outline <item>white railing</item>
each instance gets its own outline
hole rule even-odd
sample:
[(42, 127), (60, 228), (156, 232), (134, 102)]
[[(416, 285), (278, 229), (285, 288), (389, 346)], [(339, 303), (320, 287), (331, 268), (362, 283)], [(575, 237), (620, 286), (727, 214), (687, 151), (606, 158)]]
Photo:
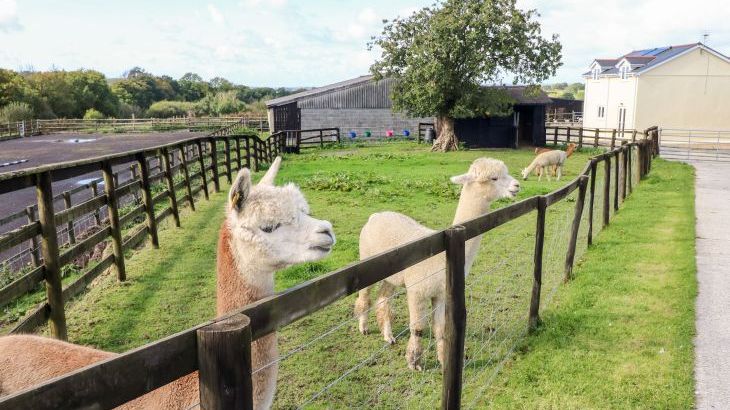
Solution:
[(668, 128), (660, 128), (659, 139), (660, 153), (663, 158), (686, 161), (709, 161), (730, 162), (730, 130), (692, 129)]

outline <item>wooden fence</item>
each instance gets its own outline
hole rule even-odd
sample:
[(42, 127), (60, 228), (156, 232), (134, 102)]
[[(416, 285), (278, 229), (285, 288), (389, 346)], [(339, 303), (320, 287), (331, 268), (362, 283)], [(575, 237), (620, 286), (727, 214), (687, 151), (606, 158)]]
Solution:
[(238, 124), (245, 127), (262, 131), (269, 131), (268, 119), (264, 116), (238, 117), (184, 117), (162, 118), (141, 118), (119, 119), (114, 118), (102, 119), (38, 119), (7, 123), (0, 123), (0, 139), (9, 139), (35, 135), (68, 132), (112, 132), (116, 133), (127, 132), (145, 132), (182, 130), (201, 131), (213, 129), (233, 124)]
[[(243, 131), (239, 123), (220, 129), (206, 137), (192, 138), (151, 148), (0, 174), (0, 195), (30, 187), (36, 187), (37, 205), (21, 212), (31, 216), (24, 225), (0, 235), (0, 253), (24, 242), (31, 242), (31, 248), (41, 250), (34, 258), (33, 268), (0, 290), (0, 308), (36, 289), (39, 283), (45, 282), (47, 301), (25, 316), (10, 332), (28, 332), (50, 320), (52, 336), (65, 340), (66, 330), (63, 304), (84, 290), (91, 281), (109, 267), (114, 266), (119, 280), (125, 280), (124, 251), (137, 246), (148, 236), (154, 246), (158, 247), (157, 224), (172, 215), (176, 225), (181, 226), (179, 208), (185, 203), (194, 210), (196, 197), (202, 191), (207, 200), (211, 182), (216, 193), (220, 188), (220, 179), (224, 177), (231, 183), (234, 171), (246, 167), (256, 171), (282, 152), (284, 140), (283, 135), (273, 135), (263, 140), (253, 133)], [(74, 205), (70, 201), (71, 190), (60, 194), (66, 208), (57, 212), (54, 208), (53, 182), (84, 175), (99, 171), (103, 174), (103, 184), (92, 181), (90, 199)], [(98, 244), (111, 239), (113, 253), (103, 258), (66, 287), (61, 286), (61, 269), (77, 258), (92, 251)], [(98, 221), (98, 230), (82, 240), (77, 240), (70, 235), (66, 248), (59, 246), (58, 233), (81, 217), (90, 215)], [(120, 181), (112, 170), (112, 166), (127, 166), (132, 163), (136, 169), (129, 180)], [(140, 196), (141, 202), (121, 211), (120, 198), (131, 195)], [(157, 160), (158, 173), (153, 173), (150, 164)], [(99, 185), (103, 185), (103, 192), (98, 192)], [(100, 216), (105, 208), (106, 218)]]
[[(443, 373), (442, 409), (460, 408), (466, 319), (464, 275), (465, 242), (533, 211), (537, 211), (535, 234), (532, 287), (523, 291), (531, 295), (526, 326), (532, 330), (539, 322), (542, 279), (545, 218), (547, 209), (578, 190), (565, 260), (564, 280), (571, 280), (581, 219), (585, 206), (589, 211), (588, 244), (592, 243), (594, 234), (593, 215), (597, 208), (602, 207), (605, 226), (609, 221), (611, 207), (618, 209), (620, 203), (632, 189), (633, 174), (642, 179), (651, 169), (653, 139), (641, 138), (592, 158), (577, 177), (566, 185), (546, 195), (535, 196), (419, 239), (306, 282), (242, 308), (232, 313), (50, 381), (0, 400), (0, 410), (19, 408), (49, 409), (64, 408), (109, 408), (125, 403), (199, 369), (200, 385), (205, 385), (207, 393), (201, 396), (201, 409), (221, 408), (224, 398), (237, 397), (243, 399), (242, 408), (252, 408), (250, 353), (249, 343), (315, 312), (343, 298), (437, 254), (446, 252), (446, 346)], [(602, 165), (606, 171), (601, 204), (596, 202), (597, 167)], [(213, 351), (200, 347), (209, 345), (206, 334), (218, 329), (220, 339), (216, 343), (226, 347)], [(238, 351), (239, 360), (227, 360), (220, 352)], [(39, 190), (47, 184), (42, 176), (38, 180)], [(610, 201), (611, 184), (615, 190), (614, 203)], [(241, 377), (246, 381), (237, 384), (234, 379)], [(221, 386), (237, 386), (225, 391)], [(616, 171), (614, 180), (611, 170), (612, 165)]]
[(654, 143), (654, 150), (658, 150), (658, 127), (653, 127), (649, 128), (643, 132), (631, 129), (626, 129), (622, 130), (616, 129), (587, 128), (555, 125), (546, 125), (546, 143), (559, 144), (575, 143), (579, 148), (590, 147), (607, 147), (612, 150), (616, 147), (626, 143), (631, 143), (646, 139), (652, 139)]
[(291, 153), (299, 153), (301, 148), (314, 147), (318, 147), (322, 148), (326, 144), (341, 142), (340, 128), (323, 128), (321, 129), (287, 130), (277, 131), (271, 135), (284, 140), (284, 152)]

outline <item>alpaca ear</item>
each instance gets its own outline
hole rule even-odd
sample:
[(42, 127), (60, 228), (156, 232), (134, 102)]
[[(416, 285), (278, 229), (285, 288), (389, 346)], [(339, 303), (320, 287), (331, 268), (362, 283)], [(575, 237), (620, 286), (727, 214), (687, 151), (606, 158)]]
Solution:
[(474, 181), (474, 177), (470, 174), (466, 173), (468, 174), (457, 175), (459, 176), (454, 176), (450, 178), (451, 182), (455, 184), (463, 185)]
[(245, 168), (240, 170), (231, 188), (229, 195), (229, 201), (231, 208), (240, 211), (249, 194), (251, 186), (251, 180), (250, 171)]
[(259, 184), (266, 185), (274, 185), (276, 175), (277, 175), (281, 164), (282, 158), (279, 156), (277, 156), (266, 173), (259, 182)]

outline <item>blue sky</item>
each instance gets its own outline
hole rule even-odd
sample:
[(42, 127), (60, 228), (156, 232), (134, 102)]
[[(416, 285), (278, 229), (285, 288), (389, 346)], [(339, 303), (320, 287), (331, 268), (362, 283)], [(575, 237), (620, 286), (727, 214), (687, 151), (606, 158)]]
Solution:
[[(32, 67), (37, 70), (91, 68), (115, 78), (136, 64), (156, 74), (168, 74), (176, 78), (191, 70), (206, 78), (223, 76), (237, 83), (259, 86), (317, 86), (364, 74), (377, 54), (366, 50), (367, 39), (381, 31), (382, 19), (404, 15), (433, 1), (429, 0), (369, 0), (365, 1), (307, 0), (239, 0), (179, 1), (0, 0), (0, 67), (15, 69)], [(599, 1), (571, 0), (520, 0), (521, 7), (538, 9), (545, 34), (559, 33), (563, 47), (564, 65), (552, 81), (581, 81), (580, 75), (595, 57), (615, 57), (634, 49), (700, 41), (704, 32), (709, 32), (708, 45), (727, 55), (730, 51), (730, 9), (725, 0), (674, 1), (654, 0)]]

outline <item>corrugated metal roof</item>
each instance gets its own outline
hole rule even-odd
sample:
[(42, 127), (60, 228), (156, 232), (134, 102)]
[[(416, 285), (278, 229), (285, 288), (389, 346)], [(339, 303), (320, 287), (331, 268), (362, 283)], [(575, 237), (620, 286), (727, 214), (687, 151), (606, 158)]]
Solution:
[[(390, 92), (394, 81), (388, 78), (375, 82), (372, 75), (367, 75), (294, 94), (270, 100), (266, 102), (267, 107), (279, 106), (297, 101), (299, 108), (391, 108)], [(502, 88), (519, 104), (528, 105), (551, 104), (550, 98), (541, 90), (534, 94), (526, 92), (527, 86), (518, 85), (516, 86), (492, 86), (496, 88)]]

